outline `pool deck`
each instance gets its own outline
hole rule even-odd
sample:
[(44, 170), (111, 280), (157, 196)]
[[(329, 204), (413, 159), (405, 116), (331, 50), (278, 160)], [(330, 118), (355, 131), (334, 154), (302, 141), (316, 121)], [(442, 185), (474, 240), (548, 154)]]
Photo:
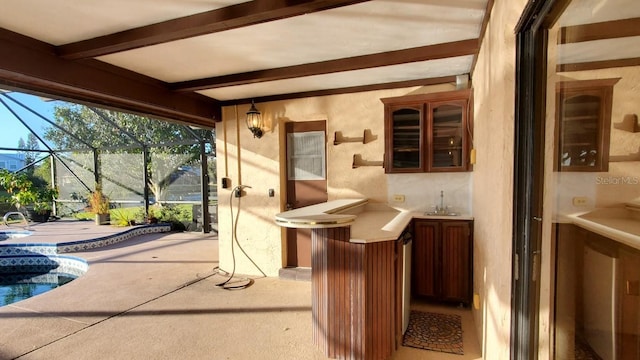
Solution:
[[(89, 263), (89, 270), (85, 275), (55, 290), (0, 308), (0, 359), (275, 359), (327, 359), (312, 343), (311, 288), (309, 282), (255, 277), (253, 285), (244, 290), (228, 291), (215, 286), (227, 278), (213, 271), (218, 263), (218, 240), (216, 234), (188, 233), (156, 233), (143, 235), (101, 248), (69, 254), (83, 258)], [(80, 240), (121, 232), (123, 228), (95, 225), (89, 222), (79, 223), (52, 222), (32, 226), (34, 243), (55, 243)], [(442, 312), (460, 313), (463, 317), (465, 356), (402, 347), (392, 356), (394, 360), (417, 359), (467, 360), (482, 358), (473, 327), (471, 312), (446, 306)], [(25, 238), (10, 240), (25, 244)]]

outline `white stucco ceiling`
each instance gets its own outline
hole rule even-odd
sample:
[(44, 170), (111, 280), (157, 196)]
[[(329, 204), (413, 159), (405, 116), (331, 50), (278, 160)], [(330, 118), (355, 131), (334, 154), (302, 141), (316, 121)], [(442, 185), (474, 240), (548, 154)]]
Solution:
[(1, 0), (0, 26), (54, 45), (59, 45), (92, 38), (158, 22), (220, 8), (231, 5), (244, 2), (235, 0), (57, 0)]
[(170, 82), (309, 63), (463, 40), (479, 38), (485, 1), (467, 1), (467, 7), (460, 6), (460, 0), (437, 6), (423, 1), (396, 0), (392, 1), (373, 1), (227, 31), (104, 56), (100, 60)]

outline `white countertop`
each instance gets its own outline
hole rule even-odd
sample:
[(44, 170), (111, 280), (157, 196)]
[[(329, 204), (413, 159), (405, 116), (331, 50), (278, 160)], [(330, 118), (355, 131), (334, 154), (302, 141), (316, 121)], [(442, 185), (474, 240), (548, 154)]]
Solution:
[(571, 214), (562, 216), (557, 219), (559, 222), (570, 223), (613, 240), (640, 250), (640, 212), (624, 209), (626, 208), (600, 208), (589, 211)]
[(337, 212), (361, 206), (369, 201), (365, 199), (342, 199), (340, 200), (335, 200), (291, 210), (282, 213), (276, 214), (275, 219), (276, 223), (280, 226), (294, 228), (326, 228), (346, 226), (354, 222), (356, 216), (352, 214), (337, 214)]
[(441, 220), (473, 220), (473, 217), (466, 215), (457, 216), (435, 215), (426, 215), (422, 212), (414, 212), (398, 209), (382, 203), (369, 203), (367, 199), (342, 199), (283, 212), (276, 215), (276, 223), (281, 226), (295, 228), (325, 228), (351, 226), (351, 237), (350, 242), (359, 243), (367, 243), (383, 241), (396, 240), (409, 224), (413, 218)]

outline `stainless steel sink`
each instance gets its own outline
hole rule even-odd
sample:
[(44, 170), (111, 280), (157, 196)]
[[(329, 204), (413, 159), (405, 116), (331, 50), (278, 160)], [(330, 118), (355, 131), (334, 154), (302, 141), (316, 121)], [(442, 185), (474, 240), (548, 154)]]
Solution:
[(432, 216), (457, 216), (461, 215), (459, 213), (451, 212), (446, 213), (436, 212), (425, 212), (425, 215)]

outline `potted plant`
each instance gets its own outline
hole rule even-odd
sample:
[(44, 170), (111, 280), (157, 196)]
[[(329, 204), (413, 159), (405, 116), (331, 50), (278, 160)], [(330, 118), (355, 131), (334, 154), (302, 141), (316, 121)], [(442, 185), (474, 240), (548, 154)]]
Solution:
[(46, 222), (51, 215), (53, 202), (58, 195), (57, 189), (46, 187), (48, 188), (38, 188), (33, 191), (35, 195), (31, 207), (27, 207), (29, 216), (32, 221), (41, 222)]
[(106, 225), (110, 224), (110, 220), (109, 211), (110, 205), (108, 197), (102, 192), (102, 188), (100, 184), (96, 184), (96, 189), (92, 192), (88, 198), (90, 211), (91, 213), (95, 214), (95, 219), (96, 225)]

